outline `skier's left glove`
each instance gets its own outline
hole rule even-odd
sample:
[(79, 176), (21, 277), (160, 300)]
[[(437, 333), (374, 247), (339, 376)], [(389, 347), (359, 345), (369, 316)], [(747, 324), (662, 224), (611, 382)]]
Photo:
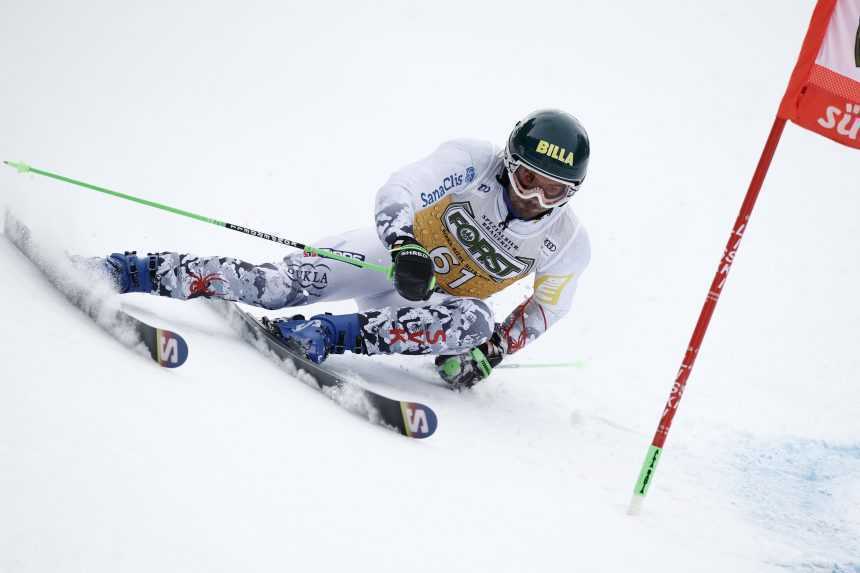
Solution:
[(495, 332), (488, 341), (464, 353), (456, 355), (441, 355), (436, 357), (435, 364), (440, 377), (454, 389), (470, 388), (478, 382), (488, 377), (494, 368), (502, 362), (505, 353), (499, 333)]

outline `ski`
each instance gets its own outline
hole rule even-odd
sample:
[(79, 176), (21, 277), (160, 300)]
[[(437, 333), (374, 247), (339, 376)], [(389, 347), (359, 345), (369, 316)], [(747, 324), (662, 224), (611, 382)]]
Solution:
[(432, 435), (438, 426), (435, 412), (429, 407), (419, 403), (396, 400), (376, 393), (340, 376), (336, 373), (307, 359), (302, 352), (275, 335), (258, 319), (240, 308), (236, 303), (216, 299), (213, 304), (220, 314), (226, 317), (243, 338), (264, 353), (276, 356), (281, 364), (287, 364), (291, 374), (319, 390), (341, 406), (373, 423), (388, 427), (407, 437), (416, 438), (426, 438)]
[(93, 282), (77, 275), (75, 267), (66, 256), (58, 256), (54, 264), (50, 264), (43, 251), (34, 245), (29, 228), (15, 217), (7, 209), (4, 220), (4, 235), (22, 254), (36, 266), (53, 286), (64, 295), (67, 300), (77, 307), (126, 347), (144, 353), (143, 348), (151, 359), (162, 367), (175, 368), (184, 364), (188, 356), (188, 347), (184, 339), (177, 333), (150, 325), (117, 308), (112, 308), (94, 292)]

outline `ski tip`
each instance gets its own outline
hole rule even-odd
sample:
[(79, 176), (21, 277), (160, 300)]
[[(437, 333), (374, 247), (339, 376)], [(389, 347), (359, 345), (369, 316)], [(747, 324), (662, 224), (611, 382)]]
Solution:
[(183, 365), (188, 357), (188, 347), (186, 341), (178, 334), (168, 330), (158, 329), (156, 339), (157, 343), (156, 354), (154, 357), (160, 366), (167, 368), (176, 368)]
[(7, 165), (15, 169), (20, 173), (25, 173), (30, 172), (32, 168), (28, 165), (22, 162), (18, 162), (8, 161), (4, 160), (3, 162)]
[(421, 439), (431, 436), (436, 430), (438, 422), (435, 412), (429, 407), (420, 403), (406, 402), (401, 402), (401, 410), (403, 415), (404, 429), (404, 435), (414, 438)]

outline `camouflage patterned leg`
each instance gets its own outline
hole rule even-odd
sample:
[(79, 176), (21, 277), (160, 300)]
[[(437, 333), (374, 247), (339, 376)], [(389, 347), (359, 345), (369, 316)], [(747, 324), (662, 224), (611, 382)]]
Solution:
[[(199, 297), (218, 298), (253, 305), (272, 310), (321, 302), (367, 297), (373, 298), (385, 293), (394, 292), (391, 283), (384, 274), (361, 269), (353, 265), (314, 256), (306, 256), (296, 250), (280, 261), (257, 265), (231, 257), (203, 257), (173, 252), (158, 253), (156, 269), (152, 280), (155, 294), (185, 300)], [(323, 239), (315, 244), (335, 251), (343, 256), (382, 264), (390, 263), (390, 256), (386, 248), (378, 239), (373, 228), (345, 232), (339, 235)]]
[(293, 280), (288, 266), (271, 264), (255, 265), (238, 259), (226, 257), (201, 257), (185, 254), (165, 252), (158, 254), (158, 263), (154, 281), (155, 294), (187, 300), (199, 297), (222, 298), (271, 309), (307, 304), (312, 296), (313, 284), (303, 287), (300, 280)]
[(492, 312), (486, 303), (478, 299), (466, 298), (452, 298), (442, 303), (418, 307), (387, 308), (361, 312), (364, 343), (367, 354), (405, 354), (409, 355), (454, 353), (465, 351), (484, 342), (492, 335), (495, 323)]

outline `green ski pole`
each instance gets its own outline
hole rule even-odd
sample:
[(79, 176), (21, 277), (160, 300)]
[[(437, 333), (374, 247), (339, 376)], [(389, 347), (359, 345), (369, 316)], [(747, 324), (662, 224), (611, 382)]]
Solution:
[(222, 221), (159, 203), (104, 188), (32, 167), (22, 162), (3, 161), (5, 164), (16, 169), (20, 173), (32, 173), (137, 203), (221, 227), (255, 237), (275, 242), (300, 249), (309, 255), (322, 257), (346, 263), (355, 266), (391, 275), (391, 267), (367, 262), (343, 256), (326, 249), (316, 248), (271, 234), (258, 231), (242, 225)]
[(501, 364), (495, 367), (494, 369), (500, 369), (498, 368), (508, 369), (531, 368), (582, 368), (586, 365), (584, 361), (579, 360), (572, 362), (550, 363), (523, 363)]

